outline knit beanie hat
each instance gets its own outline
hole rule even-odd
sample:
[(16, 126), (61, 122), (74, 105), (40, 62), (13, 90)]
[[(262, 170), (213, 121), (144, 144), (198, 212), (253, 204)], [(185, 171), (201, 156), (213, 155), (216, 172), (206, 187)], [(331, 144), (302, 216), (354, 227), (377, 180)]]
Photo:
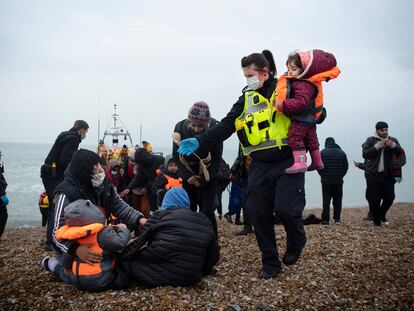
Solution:
[(388, 128), (388, 124), (387, 123), (383, 121), (378, 121), (380, 122), (377, 122), (375, 127), (377, 131), (378, 130), (385, 128)]
[(193, 104), (189, 111), (188, 116), (188, 121), (198, 125), (202, 125), (206, 129), (208, 128), (211, 120), (211, 116), (210, 114), (209, 107), (205, 102), (201, 101)]

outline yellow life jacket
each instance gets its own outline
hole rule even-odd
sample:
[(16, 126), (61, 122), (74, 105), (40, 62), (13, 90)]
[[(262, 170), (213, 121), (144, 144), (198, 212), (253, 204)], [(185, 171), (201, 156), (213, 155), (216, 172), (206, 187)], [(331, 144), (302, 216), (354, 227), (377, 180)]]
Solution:
[(247, 90), (244, 94), (245, 101), (243, 113), (235, 120), (235, 126), (242, 150), (245, 156), (250, 154), (251, 152), (278, 147), (279, 148), (288, 144), (287, 140), (289, 127), (291, 122), (289, 118), (282, 113), (277, 111), (273, 104), (276, 93), (274, 92), (270, 99), (270, 101), (256, 91)]
[[(56, 236), (57, 240), (75, 240), (79, 245), (92, 244), (89, 248), (102, 256), (103, 250), (99, 245), (97, 239), (98, 234), (105, 226), (99, 223), (94, 223), (89, 225), (83, 226), (76, 226), (72, 227), (65, 225), (60, 228), (56, 231)], [(74, 260), (72, 266), (72, 272), (76, 275), (80, 276), (93, 275), (100, 274), (102, 271), (100, 263), (89, 264), (77, 261), (79, 260)]]

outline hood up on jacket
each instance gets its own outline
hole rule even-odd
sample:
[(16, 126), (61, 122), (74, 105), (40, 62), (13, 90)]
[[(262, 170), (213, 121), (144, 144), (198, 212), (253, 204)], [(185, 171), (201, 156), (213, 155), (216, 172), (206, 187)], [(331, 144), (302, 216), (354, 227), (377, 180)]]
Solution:
[(187, 192), (182, 188), (171, 188), (171, 189), (167, 191), (163, 200), (161, 207), (161, 209), (167, 209), (172, 207), (185, 208), (190, 208), (190, 201)]
[(64, 217), (66, 225), (73, 227), (74, 226), (85, 226), (90, 224), (97, 223), (105, 224), (106, 220), (104, 213), (95, 205), (88, 200), (79, 199), (69, 204), (65, 207), (65, 213)]
[(327, 137), (325, 141), (325, 148), (337, 148), (341, 149), (339, 145), (337, 145), (334, 138), (332, 137)]
[(333, 68), (337, 65), (336, 59), (334, 55), (330, 53), (320, 50), (316, 49), (308, 51), (298, 52), (301, 60), (302, 66), (304, 70), (302, 74), (297, 77), (299, 78), (306, 79), (315, 75), (329, 70)]

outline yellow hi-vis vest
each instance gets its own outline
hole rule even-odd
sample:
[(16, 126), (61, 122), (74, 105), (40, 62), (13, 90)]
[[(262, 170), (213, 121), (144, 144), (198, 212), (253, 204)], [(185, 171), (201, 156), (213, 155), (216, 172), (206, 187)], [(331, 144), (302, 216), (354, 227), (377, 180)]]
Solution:
[(291, 123), (290, 119), (281, 112), (277, 111), (273, 104), (274, 97), (276, 96), (275, 91), (269, 100), (255, 91), (248, 90), (244, 94), (245, 101), (243, 113), (235, 120), (235, 126), (242, 150), (245, 156), (250, 154), (251, 152), (278, 147), (280, 148), (288, 144), (288, 131)]

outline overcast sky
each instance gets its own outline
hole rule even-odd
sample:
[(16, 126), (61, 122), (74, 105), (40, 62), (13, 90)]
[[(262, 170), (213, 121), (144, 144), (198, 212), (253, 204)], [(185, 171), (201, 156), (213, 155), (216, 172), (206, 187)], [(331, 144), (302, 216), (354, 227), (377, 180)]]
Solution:
[[(414, 1), (244, 1), (178, 1), (12, 1), (0, 0), (0, 141), (52, 143), (59, 132), (70, 128), (75, 119), (84, 119), (91, 125), (85, 143), (91, 145), (97, 142), (98, 133), (97, 124), (100, 117), (102, 133), (116, 102), (122, 119), (133, 135), (134, 143), (138, 142), (139, 124), (143, 125), (143, 138), (151, 142), (155, 149), (171, 145), (171, 133), (176, 122), (186, 117), (189, 108), (195, 101), (204, 100), (210, 105), (212, 116), (218, 119), (224, 117), (238, 97), (246, 83), (240, 67), (240, 58), (251, 53), (269, 49), (274, 53), (279, 75), (285, 71), (285, 60), (290, 50), (319, 48), (332, 52), (336, 57), (342, 73), (339, 78), (324, 85), (325, 105), (328, 111), (328, 119), (317, 128), (322, 145), (327, 136), (333, 136), (346, 151), (359, 153), (361, 144), (374, 130), (375, 121), (382, 120), (388, 122), (390, 135), (397, 137), (408, 153), (414, 150), (413, 140), (414, 102), (412, 94), (414, 66), (413, 17)], [(236, 147), (235, 135), (228, 144), (228, 148)]]

